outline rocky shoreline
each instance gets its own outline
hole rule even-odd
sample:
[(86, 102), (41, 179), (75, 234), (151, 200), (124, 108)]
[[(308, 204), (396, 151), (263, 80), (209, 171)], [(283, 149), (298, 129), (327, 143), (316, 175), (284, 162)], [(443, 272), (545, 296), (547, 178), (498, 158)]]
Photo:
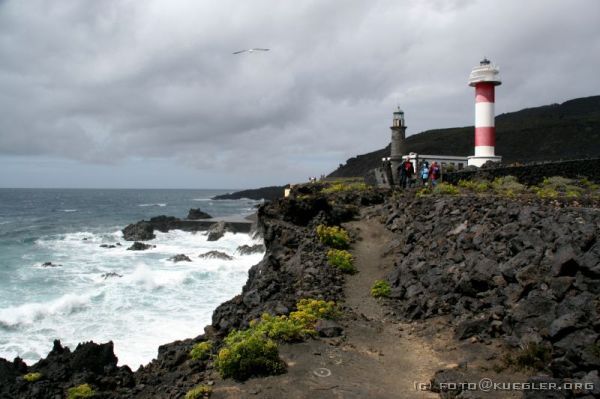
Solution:
[[(251, 268), (241, 294), (222, 304), (214, 311), (211, 323), (200, 336), (160, 346), (156, 360), (134, 372), (126, 366), (119, 367), (110, 342), (105, 344), (83, 343), (72, 352), (56, 342), (48, 357), (29, 367), (18, 358), (11, 362), (0, 358), (0, 398), (63, 398), (68, 388), (86, 383), (94, 387), (97, 398), (181, 398), (198, 383), (217, 386), (221, 381), (210, 360), (191, 359), (189, 353), (195, 344), (210, 340), (219, 348), (225, 335), (233, 329), (243, 328), (266, 312), (275, 315), (289, 315), (300, 298), (314, 298), (344, 303), (344, 273), (327, 263), (327, 250), (314, 233), (318, 224), (339, 225), (357, 218), (367, 207), (371, 216), (379, 218), (394, 237), (386, 246), (386, 253), (397, 261), (387, 277), (391, 290), (389, 298), (381, 300), (390, 315), (400, 320), (424, 323), (437, 317), (448, 317), (455, 331), (454, 341), (482, 342), (492, 339), (502, 339), (516, 352), (531, 345), (538, 345), (548, 357), (532, 378), (561, 381), (592, 381), (600, 388), (597, 371), (600, 366), (598, 334), (600, 260), (600, 213), (597, 208), (585, 208), (571, 202), (502, 198), (497, 196), (473, 195), (420, 198), (413, 193), (401, 194), (373, 189), (324, 193), (320, 184), (295, 187), (293, 197), (260, 205), (256, 229), (264, 238), (266, 253), (262, 261)], [(157, 230), (178, 222), (168, 218), (149, 222)], [(29, 382), (22, 377), (29, 373), (41, 373), (39, 381)], [(448, 369), (430, 377), (435, 383), (448, 376)], [(463, 397), (460, 392), (443, 392), (442, 397)], [(451, 370), (455, 378), (467, 378), (458, 370)], [(139, 231), (148, 232), (147, 224), (143, 224)]]

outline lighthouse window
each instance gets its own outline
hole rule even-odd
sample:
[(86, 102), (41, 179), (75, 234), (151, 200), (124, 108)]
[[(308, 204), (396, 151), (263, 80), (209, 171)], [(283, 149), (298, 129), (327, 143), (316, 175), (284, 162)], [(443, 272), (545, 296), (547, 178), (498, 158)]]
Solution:
[(458, 163), (458, 170), (462, 170), (464, 167), (464, 163)]

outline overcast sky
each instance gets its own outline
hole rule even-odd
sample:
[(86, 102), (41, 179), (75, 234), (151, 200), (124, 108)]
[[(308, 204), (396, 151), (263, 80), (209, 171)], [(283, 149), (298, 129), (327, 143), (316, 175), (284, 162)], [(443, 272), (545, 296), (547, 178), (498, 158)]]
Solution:
[[(0, 187), (78, 187), (243, 188), (300, 181), (329, 172), (349, 157), (381, 148), (389, 142), (391, 115), (397, 103), (405, 110), (409, 135), (433, 128), (473, 125), (473, 90), (465, 84), (470, 71), (485, 55), (500, 67), (503, 84), (496, 90), (496, 114), (600, 93), (600, 1), (596, 0), (311, 0), (280, 1), (178, 0), (0, 0)], [(235, 55), (231, 52), (251, 47), (267, 47), (269, 52)]]

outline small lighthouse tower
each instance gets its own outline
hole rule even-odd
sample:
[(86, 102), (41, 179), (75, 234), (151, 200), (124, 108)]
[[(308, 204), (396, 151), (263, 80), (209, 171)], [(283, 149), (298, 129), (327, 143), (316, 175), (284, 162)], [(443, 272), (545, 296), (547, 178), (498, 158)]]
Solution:
[(398, 106), (396, 111), (393, 114), (393, 122), (391, 128), (391, 147), (390, 160), (394, 184), (396, 184), (399, 180), (397, 173), (398, 168), (402, 162), (402, 156), (406, 153), (405, 142), (405, 134), (406, 128), (404, 116), (404, 112)]
[(499, 70), (496, 66), (492, 65), (488, 59), (484, 58), (480, 63), (480, 65), (473, 68), (469, 78), (469, 86), (475, 87), (475, 151), (474, 156), (468, 157), (468, 166), (473, 165), (479, 167), (488, 161), (501, 162), (501, 157), (495, 155), (495, 115), (494, 111), (495, 95), (495, 86), (500, 85)]

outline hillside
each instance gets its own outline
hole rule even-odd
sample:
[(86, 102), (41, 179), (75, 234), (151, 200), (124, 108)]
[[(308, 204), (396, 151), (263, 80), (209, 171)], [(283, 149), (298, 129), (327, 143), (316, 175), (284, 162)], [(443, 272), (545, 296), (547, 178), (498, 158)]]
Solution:
[[(505, 163), (587, 158), (600, 156), (600, 95), (566, 101), (564, 103), (524, 109), (516, 112), (501, 114), (496, 117), (497, 142), (496, 153), (502, 155)], [(430, 130), (408, 137), (406, 141), (408, 151), (424, 154), (455, 155), (472, 155), (474, 143), (474, 126)], [(371, 169), (380, 166), (382, 157), (389, 156), (389, 144), (386, 148), (348, 159), (346, 163), (331, 173), (328, 177), (346, 177), (363, 176)]]

